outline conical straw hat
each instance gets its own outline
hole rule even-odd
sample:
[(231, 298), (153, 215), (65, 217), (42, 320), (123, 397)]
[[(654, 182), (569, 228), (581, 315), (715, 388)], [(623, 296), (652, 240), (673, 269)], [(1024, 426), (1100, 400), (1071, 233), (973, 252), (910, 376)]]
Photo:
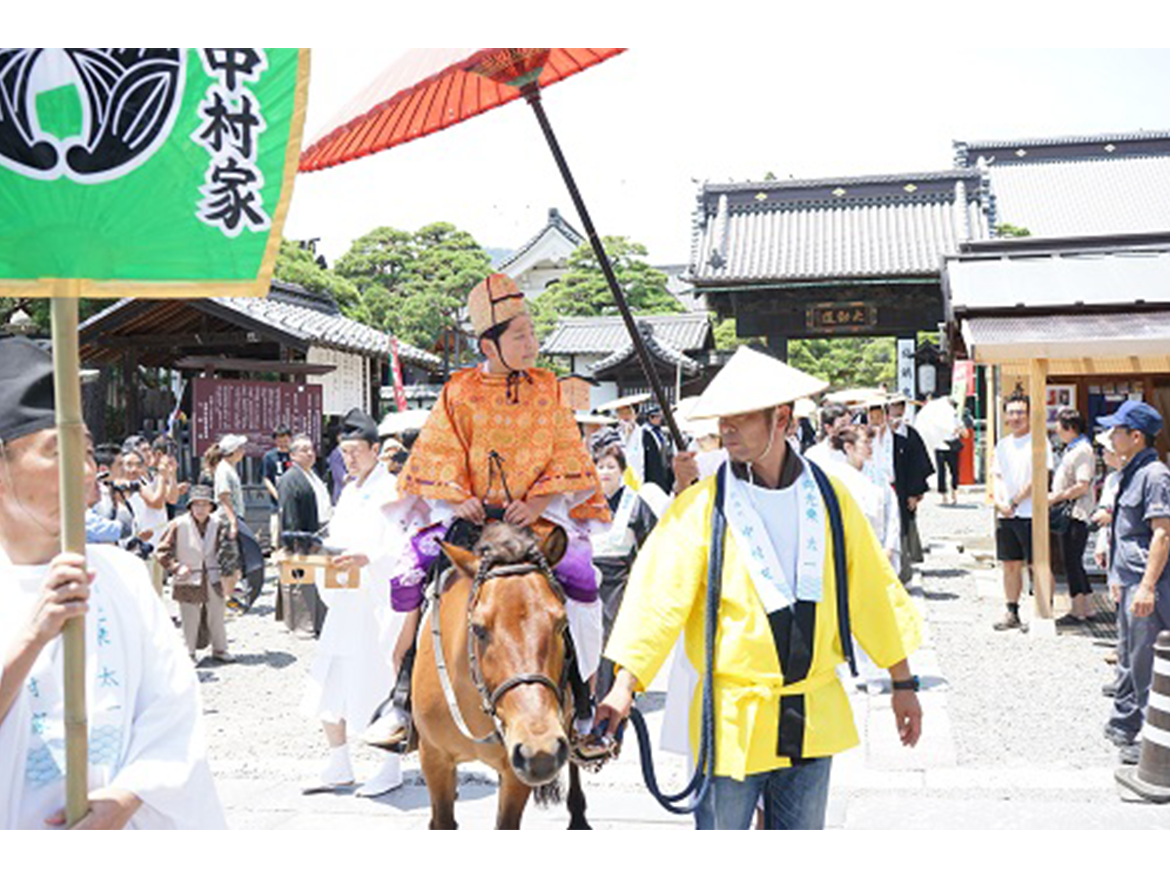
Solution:
[(828, 387), (827, 382), (796, 369), (774, 358), (741, 346), (703, 393), (690, 413), (692, 419), (731, 416), (770, 408), (777, 405), (792, 403), (797, 399), (820, 393)]

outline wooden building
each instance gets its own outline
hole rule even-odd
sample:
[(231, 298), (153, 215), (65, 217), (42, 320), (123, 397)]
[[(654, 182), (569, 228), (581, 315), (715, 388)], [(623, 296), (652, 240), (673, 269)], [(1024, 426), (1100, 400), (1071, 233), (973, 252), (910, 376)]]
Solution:
[[(1170, 422), (1170, 131), (956, 143), (957, 162), (977, 168), (989, 178), (993, 221), (1028, 230), (1030, 236), (966, 243), (944, 260), (943, 278), (952, 348), (983, 366), (994, 411), (1002, 417), (1002, 400), (1019, 385), (1031, 396), (1034, 470), (1043, 468), (1043, 443), (1056, 409), (1067, 404), (1079, 410), (1090, 426), (1130, 398), (1151, 403)], [(1033, 542), (1037, 581), (1036, 615), (1045, 620), (1053, 614), (1047, 497), (1034, 493)], [(1164, 433), (1157, 442), (1160, 457), (1170, 452), (1170, 441)]]
[[(389, 336), (342, 315), (333, 297), (274, 280), (268, 298), (124, 299), (86, 320), (80, 327), (82, 364), (99, 370), (98, 409), (86, 413), (96, 441), (117, 441), (134, 432), (153, 436), (167, 431), (173, 420), (192, 425), (196, 381), (249, 382), (255, 385), (306, 385), (320, 388), (320, 415), (334, 420), (355, 406), (365, 409), (376, 418), (381, 414), (381, 387), (389, 382)], [(252, 425), (244, 474), (250, 509), (265, 503), (259, 472), (259, 457), (267, 447), (272, 424)], [(399, 353), (405, 385), (434, 384), (442, 365), (439, 357), (399, 341)], [(194, 472), (197, 447), (190, 429), (179, 429), (185, 474)], [(324, 425), (313, 425), (316, 436), (324, 434)]]
[(923, 173), (703, 185), (699, 191), (693, 231), (690, 277), (695, 289), (721, 317), (734, 317), (739, 337), (765, 336), (772, 353), (785, 360), (790, 339), (859, 335), (915, 339), (918, 331), (937, 331), (944, 320), (940, 259), (966, 242), (988, 238), (987, 203), (983, 174), (977, 169), (963, 168)]
[[(591, 378), (594, 383), (590, 390), (590, 409), (616, 398), (650, 390), (641, 368), (632, 341), (620, 316), (574, 317), (562, 319), (542, 345), (542, 353), (559, 359), (567, 365), (571, 373)], [(681, 314), (639, 315), (636, 322), (668, 396), (673, 401), (681, 385), (684, 396), (702, 391), (720, 364), (710, 317), (705, 311)]]

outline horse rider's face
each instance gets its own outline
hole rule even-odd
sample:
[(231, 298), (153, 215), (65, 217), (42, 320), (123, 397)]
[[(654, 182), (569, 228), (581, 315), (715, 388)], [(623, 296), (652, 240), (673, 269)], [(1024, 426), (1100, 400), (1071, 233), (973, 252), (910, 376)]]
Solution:
[(485, 346), (495, 371), (506, 371), (509, 367), (514, 370), (526, 370), (535, 367), (539, 348), (532, 319), (527, 313), (522, 313), (511, 320), (507, 328), (498, 339), (497, 346), (489, 343)]

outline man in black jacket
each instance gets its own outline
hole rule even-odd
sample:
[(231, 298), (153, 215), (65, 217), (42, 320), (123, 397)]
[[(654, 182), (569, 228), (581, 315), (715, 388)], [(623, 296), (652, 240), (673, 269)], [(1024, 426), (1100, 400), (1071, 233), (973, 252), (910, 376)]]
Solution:
[[(316, 544), (310, 545), (305, 538), (295, 538), (294, 534), (316, 534), (331, 516), (332, 510), (328, 489), (313, 469), (316, 457), (312, 441), (308, 436), (298, 435), (290, 445), (290, 467), (278, 481), (278, 497), (281, 531), (286, 549), (298, 553), (313, 553), (319, 550)], [(311, 610), (314, 622), (314, 633), (319, 636), (325, 617), (325, 606), (318, 598), (314, 584), (308, 583), (300, 586), (304, 601)]]
[(894, 453), (894, 488), (898, 499), (901, 522), (902, 544), (900, 577), (904, 583), (908, 583), (913, 574), (912, 564), (923, 561), (923, 553), (916, 521), (916, 510), (920, 502), (929, 489), (928, 479), (935, 471), (924, 442), (916, 429), (904, 421), (906, 402), (905, 397), (895, 395), (889, 403), (888, 414), (893, 431)]
[(322, 522), (321, 511), (318, 506), (318, 491), (315, 490), (311, 479), (317, 476), (312, 470), (315, 459), (315, 452), (310, 437), (298, 436), (290, 445), (289, 451), (291, 466), (278, 482), (278, 493), (281, 533), (315, 533), (320, 530)]

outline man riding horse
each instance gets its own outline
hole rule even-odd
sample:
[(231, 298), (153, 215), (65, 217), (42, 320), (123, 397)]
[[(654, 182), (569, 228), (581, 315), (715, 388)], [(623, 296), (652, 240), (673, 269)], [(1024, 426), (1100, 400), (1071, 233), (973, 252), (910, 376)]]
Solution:
[[(593, 463), (581, 443), (572, 410), (564, 403), (555, 374), (535, 367), (538, 345), (524, 296), (508, 276), (494, 273), (470, 291), (468, 309), (485, 363), (455, 373), (445, 385), (399, 477), (400, 492), (423, 508), (428, 525), (413, 534), (390, 586), (394, 610), (411, 613), (411, 624), (416, 626), (428, 574), (440, 555), (440, 539), (470, 547), (473, 535), (489, 520), (500, 520), (516, 526), (529, 527), (543, 540), (558, 524), (566, 530), (568, 545), (555, 570), (566, 597), (566, 614), (577, 658), (573, 672), (579, 727), (588, 730), (592, 710), (583, 684), (598, 667), (601, 642), (601, 608), (589, 537), (592, 528), (610, 521), (610, 512)], [(387, 711), (367, 732), (366, 742), (386, 748), (402, 747), (409, 737), (408, 697), (410, 665), (406, 662)]]

